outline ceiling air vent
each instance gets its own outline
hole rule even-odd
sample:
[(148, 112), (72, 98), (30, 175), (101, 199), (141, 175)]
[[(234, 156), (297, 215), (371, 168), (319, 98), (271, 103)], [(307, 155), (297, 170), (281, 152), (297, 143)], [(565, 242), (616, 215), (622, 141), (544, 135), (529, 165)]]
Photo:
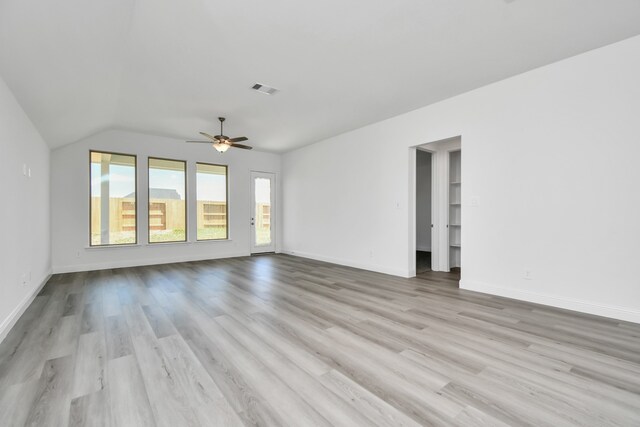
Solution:
[(279, 90), (278, 89), (271, 87), (258, 83), (256, 83), (256, 84), (252, 86), (252, 89), (264, 94), (271, 95), (277, 92)]

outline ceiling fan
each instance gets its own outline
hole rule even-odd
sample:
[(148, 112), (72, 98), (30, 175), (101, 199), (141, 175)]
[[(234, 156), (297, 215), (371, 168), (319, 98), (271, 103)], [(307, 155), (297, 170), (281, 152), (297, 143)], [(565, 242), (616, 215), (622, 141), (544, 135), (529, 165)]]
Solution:
[(207, 133), (203, 132), (198, 132), (202, 135), (210, 139), (209, 140), (203, 141), (185, 141), (191, 143), (208, 143), (213, 145), (213, 146), (218, 152), (223, 153), (228, 150), (228, 148), (232, 147), (251, 150), (253, 148), (247, 145), (239, 144), (238, 143), (249, 139), (245, 137), (240, 137), (230, 138), (224, 135), (223, 130), (224, 117), (219, 117), (220, 125), (221, 129), (219, 135), (213, 136)]

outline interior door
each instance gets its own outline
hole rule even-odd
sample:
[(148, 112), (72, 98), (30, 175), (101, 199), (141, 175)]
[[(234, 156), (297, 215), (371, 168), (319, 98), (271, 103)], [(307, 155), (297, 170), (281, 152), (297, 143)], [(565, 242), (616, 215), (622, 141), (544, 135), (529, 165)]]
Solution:
[(251, 211), (251, 254), (256, 253), (275, 252), (275, 193), (275, 174), (262, 172), (257, 172), (251, 171), (251, 198), (252, 202)]

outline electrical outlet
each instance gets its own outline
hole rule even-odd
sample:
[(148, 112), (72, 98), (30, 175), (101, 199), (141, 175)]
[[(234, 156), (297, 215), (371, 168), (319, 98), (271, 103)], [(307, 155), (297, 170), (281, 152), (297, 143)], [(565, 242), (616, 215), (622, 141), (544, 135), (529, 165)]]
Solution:
[(523, 274), (523, 278), (526, 280), (531, 280), (533, 279), (531, 270), (529, 270), (525, 269)]
[(374, 252), (372, 249), (369, 251), (369, 257), (372, 258), (373, 258)]
[(26, 286), (28, 283), (28, 277), (27, 273), (23, 273), (21, 276), (20, 283), (22, 286)]

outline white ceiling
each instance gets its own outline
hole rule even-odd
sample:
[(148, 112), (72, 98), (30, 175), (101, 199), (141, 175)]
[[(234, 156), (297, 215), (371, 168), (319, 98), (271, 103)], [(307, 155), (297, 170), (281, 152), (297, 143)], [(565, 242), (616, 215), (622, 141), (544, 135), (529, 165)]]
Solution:
[[(402, 113), (563, 58), (640, 34), (640, 0), (477, 0), (326, 0), (311, 2), (296, 0), (179, 0), (0, 0), (0, 73), (48, 143), (55, 148), (108, 128), (122, 128), (192, 140), (200, 130), (216, 133), (219, 114), (228, 117), (225, 133), (231, 136), (246, 135), (257, 149), (284, 151)], [(282, 90), (271, 97), (249, 89), (257, 81)]]

